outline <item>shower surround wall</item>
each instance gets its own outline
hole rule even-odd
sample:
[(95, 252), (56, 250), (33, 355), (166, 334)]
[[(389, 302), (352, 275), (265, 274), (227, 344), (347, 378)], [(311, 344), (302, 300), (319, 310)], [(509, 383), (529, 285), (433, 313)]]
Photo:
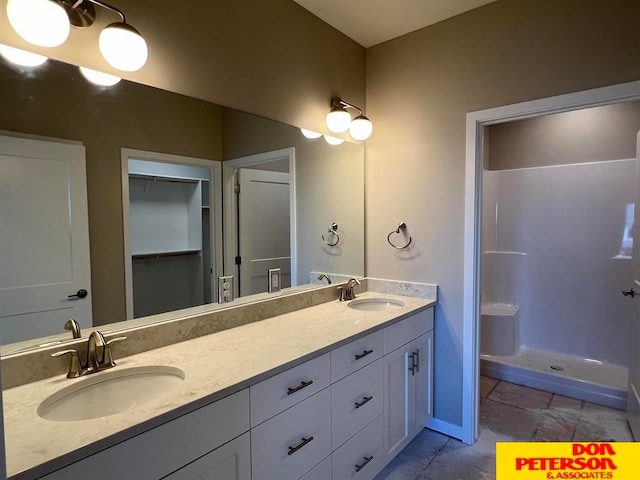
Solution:
[(519, 306), (519, 347), (555, 352), (625, 366), (629, 360), (628, 337), (633, 303), (621, 295), (621, 290), (630, 288), (632, 282), (631, 235), (629, 220), (633, 218), (634, 188), (637, 161), (632, 159), (558, 166), (484, 172), (483, 182), (482, 267), (481, 286), (483, 303), (507, 303)]

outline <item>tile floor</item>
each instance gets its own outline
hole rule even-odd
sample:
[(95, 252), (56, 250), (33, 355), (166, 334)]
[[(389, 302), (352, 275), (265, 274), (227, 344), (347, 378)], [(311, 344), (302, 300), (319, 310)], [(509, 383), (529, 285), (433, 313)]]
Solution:
[(478, 441), (472, 446), (425, 428), (374, 480), (470, 480), (495, 478), (495, 443), (501, 441), (633, 441), (625, 412), (596, 405), (555, 394), (505, 382), (481, 376), (480, 432)]

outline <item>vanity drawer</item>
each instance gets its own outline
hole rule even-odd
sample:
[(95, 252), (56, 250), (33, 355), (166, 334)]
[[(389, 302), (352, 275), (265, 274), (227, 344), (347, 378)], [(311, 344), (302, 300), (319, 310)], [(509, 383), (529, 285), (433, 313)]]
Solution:
[(364, 427), (383, 413), (383, 361), (380, 359), (332, 385), (332, 448), (336, 449)]
[(384, 466), (383, 443), (383, 417), (380, 416), (341, 447), (332, 454), (332, 469), (333, 479), (340, 480), (349, 480), (353, 479), (362, 480), (371, 480), (381, 471)]
[(250, 387), (251, 405), (251, 422), (252, 428), (327, 387), (330, 382), (330, 353), (323, 355), (292, 368)]
[(384, 329), (384, 353), (387, 354), (417, 338), (433, 328), (434, 317), (433, 316), (433, 308), (428, 308), (388, 327)]
[(382, 329), (336, 349), (331, 352), (331, 381), (335, 382), (343, 378), (357, 370), (365, 366), (382, 357), (383, 353), (384, 339), (384, 334)]
[(169, 474), (203, 456), (243, 433), (249, 430), (249, 391), (245, 389), (134, 437), (54, 472), (42, 478), (48, 480), (88, 479), (95, 480), (156, 480)]
[(251, 430), (252, 480), (295, 480), (299, 478), (331, 453), (331, 404), (330, 389), (327, 388)]
[(309, 472), (299, 479), (302, 480), (331, 480), (332, 470), (331, 456), (329, 456)]

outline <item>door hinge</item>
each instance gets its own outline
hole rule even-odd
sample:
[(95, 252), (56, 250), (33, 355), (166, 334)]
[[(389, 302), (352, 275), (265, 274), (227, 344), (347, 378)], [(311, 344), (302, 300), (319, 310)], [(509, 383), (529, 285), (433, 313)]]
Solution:
[(240, 192), (240, 184), (235, 184), (234, 188), (234, 192), (237, 194), (241, 193)]
[(237, 265), (241, 265), (241, 256), (236, 256), (235, 259), (235, 264)]

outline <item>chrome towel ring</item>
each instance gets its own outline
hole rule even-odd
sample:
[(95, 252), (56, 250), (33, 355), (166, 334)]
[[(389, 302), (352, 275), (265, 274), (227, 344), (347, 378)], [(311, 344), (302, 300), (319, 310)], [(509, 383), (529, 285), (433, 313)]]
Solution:
[(398, 250), (403, 250), (409, 247), (412, 242), (412, 238), (410, 235), (407, 242), (404, 246), (398, 246), (391, 241), (391, 236), (395, 234), (406, 233), (406, 226), (405, 222), (401, 222), (398, 226), (396, 230), (393, 231), (388, 234), (387, 239), (388, 243), (394, 248)]
[[(332, 223), (328, 229), (328, 234), (326, 240), (324, 235), (322, 235), (322, 239), (326, 245), (333, 247), (337, 245), (340, 241), (340, 237), (338, 233), (337, 232), (338, 226), (335, 222), (333, 223)], [(332, 236), (335, 237), (335, 242), (331, 242), (330, 240)]]

